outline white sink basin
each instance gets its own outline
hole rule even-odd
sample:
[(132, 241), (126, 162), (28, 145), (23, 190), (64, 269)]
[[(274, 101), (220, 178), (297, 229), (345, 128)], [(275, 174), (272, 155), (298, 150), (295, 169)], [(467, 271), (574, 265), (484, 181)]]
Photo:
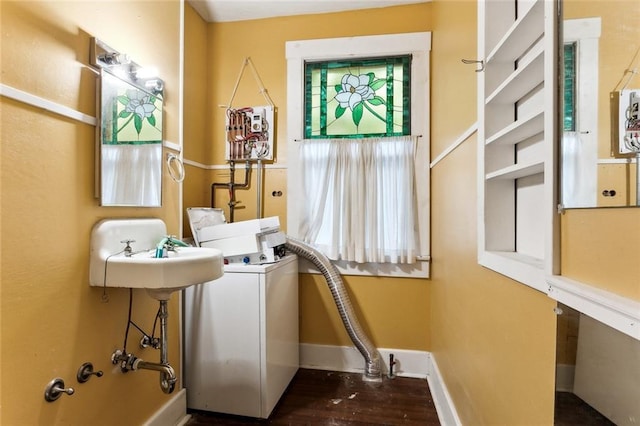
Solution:
[[(166, 225), (159, 219), (110, 219), (99, 222), (92, 231), (91, 246), (90, 281), (91, 286), (110, 287), (145, 288), (151, 296), (159, 300), (168, 300), (172, 293), (195, 284), (205, 283), (221, 277), (224, 273), (222, 251), (212, 248), (190, 247), (176, 247), (174, 251), (167, 251), (168, 258), (155, 258), (156, 246), (166, 235)], [(132, 255), (127, 257), (124, 251), (125, 245), (122, 241), (131, 241)]]

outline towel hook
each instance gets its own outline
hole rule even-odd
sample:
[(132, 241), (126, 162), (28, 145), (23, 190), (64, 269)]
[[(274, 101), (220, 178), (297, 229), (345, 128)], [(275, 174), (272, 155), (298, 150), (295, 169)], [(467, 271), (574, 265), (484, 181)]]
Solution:
[(461, 61), (465, 64), (480, 64), (480, 68), (475, 70), (475, 72), (483, 72), (485, 68), (485, 65), (483, 60), (476, 60), (462, 59)]

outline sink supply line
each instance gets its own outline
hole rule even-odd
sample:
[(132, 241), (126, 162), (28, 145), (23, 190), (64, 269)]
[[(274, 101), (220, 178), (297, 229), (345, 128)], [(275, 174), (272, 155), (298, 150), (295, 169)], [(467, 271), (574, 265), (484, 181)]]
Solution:
[[(145, 369), (160, 372), (160, 386), (163, 392), (169, 394), (173, 392), (177, 379), (174, 370), (168, 362), (168, 336), (167, 323), (168, 313), (167, 300), (159, 300), (159, 307), (154, 324), (154, 331), (150, 337), (140, 329), (131, 319), (132, 301), (133, 293), (131, 288), (130, 293), (128, 317), (128, 321), (125, 333), (123, 349), (114, 351), (111, 357), (111, 361), (115, 365), (119, 364), (122, 372), (124, 373), (141, 369)], [(142, 332), (144, 336), (140, 343), (141, 347), (145, 347), (149, 346), (160, 350), (160, 363), (147, 362), (141, 359), (132, 354), (127, 352), (127, 342), (130, 325), (132, 325)], [(160, 339), (154, 338), (155, 328), (155, 321), (160, 320)]]
[(172, 366), (167, 363), (158, 363), (148, 362), (141, 359), (130, 353), (126, 353), (120, 350), (116, 350), (112, 355), (112, 362), (114, 365), (119, 364), (123, 373), (130, 371), (135, 371), (140, 369), (144, 369), (161, 372), (160, 385), (164, 393), (173, 393), (177, 379)]

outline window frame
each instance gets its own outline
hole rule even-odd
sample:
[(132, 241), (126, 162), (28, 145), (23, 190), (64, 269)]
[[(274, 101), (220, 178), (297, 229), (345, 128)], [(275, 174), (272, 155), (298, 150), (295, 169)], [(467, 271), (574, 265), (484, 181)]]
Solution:
[[(299, 146), (298, 141), (304, 138), (305, 111), (304, 106), (304, 67), (305, 61), (339, 60), (343, 59), (408, 55), (412, 55), (411, 70), (411, 135), (420, 135), (416, 155), (416, 182), (419, 182), (417, 197), (421, 254), (417, 263), (408, 265), (385, 264), (357, 264), (349, 262), (334, 262), (342, 274), (353, 275), (386, 276), (401, 277), (429, 277), (430, 243), (430, 95), (430, 64), (431, 32), (417, 32), (410, 33), (309, 40), (291, 41), (286, 42), (287, 74), (287, 185), (288, 190), (287, 205), (287, 234), (297, 239), (301, 212), (297, 205), (302, 190), (299, 165), (295, 160), (299, 155)], [(316, 272), (310, 264), (300, 264), (300, 272)]]

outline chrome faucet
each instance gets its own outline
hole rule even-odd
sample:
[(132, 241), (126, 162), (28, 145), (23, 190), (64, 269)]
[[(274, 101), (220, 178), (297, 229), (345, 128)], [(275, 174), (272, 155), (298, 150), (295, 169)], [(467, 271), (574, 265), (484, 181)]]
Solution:
[(132, 246), (131, 248), (130, 243), (134, 243), (136, 241), (134, 240), (122, 240), (121, 243), (126, 244), (125, 248), (124, 249), (124, 255), (127, 257), (131, 257), (133, 251), (132, 250)]

